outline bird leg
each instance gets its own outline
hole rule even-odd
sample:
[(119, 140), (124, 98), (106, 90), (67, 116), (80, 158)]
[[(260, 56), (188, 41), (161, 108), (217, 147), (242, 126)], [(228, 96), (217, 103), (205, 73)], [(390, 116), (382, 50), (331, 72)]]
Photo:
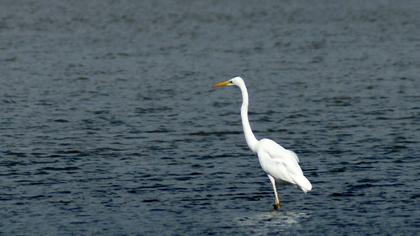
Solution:
[(276, 210), (280, 208), (280, 200), (276, 189), (275, 180), (271, 175), (268, 175), (269, 178), (272, 184), (273, 189), (275, 196), (275, 203), (273, 205), (274, 209)]

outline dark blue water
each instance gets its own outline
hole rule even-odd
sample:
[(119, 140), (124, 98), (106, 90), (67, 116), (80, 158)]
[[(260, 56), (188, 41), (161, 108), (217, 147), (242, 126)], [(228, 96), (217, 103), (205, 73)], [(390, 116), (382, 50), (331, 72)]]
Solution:
[[(0, 229), (2, 235), (274, 235), (285, 234), (312, 235), (363, 234), (416, 235), (420, 227), (420, 24), (420, 2), (414, 1), (229, 1), (74, 1), (58, 2), (29, 0), (24, 2), (0, 1)], [(272, 211), (273, 193), (268, 179), (259, 166), (257, 158), (248, 150), (243, 137), (239, 113), (241, 101), (239, 89), (233, 87), (215, 91), (211, 90), (211, 84), (238, 75), (244, 77), (250, 93), (250, 121), (257, 137), (271, 138), (300, 155), (302, 169), (313, 185), (313, 191), (306, 194), (291, 186), (279, 185), (283, 206), (281, 211)]]

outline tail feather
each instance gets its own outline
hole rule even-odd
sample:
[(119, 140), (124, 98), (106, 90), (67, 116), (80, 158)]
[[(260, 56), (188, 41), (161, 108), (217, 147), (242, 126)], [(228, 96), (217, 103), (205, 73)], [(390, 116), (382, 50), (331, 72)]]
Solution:
[(304, 193), (305, 191), (305, 193), (309, 191), (311, 191), (312, 187), (311, 183), (309, 181), (305, 176), (301, 175), (299, 176), (294, 178), (294, 180), (295, 184), (301, 188)]

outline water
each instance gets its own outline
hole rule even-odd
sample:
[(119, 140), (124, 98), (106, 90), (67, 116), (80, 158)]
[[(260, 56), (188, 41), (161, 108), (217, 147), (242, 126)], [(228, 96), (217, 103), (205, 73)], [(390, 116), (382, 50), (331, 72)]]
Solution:
[[(25, 4), (9, 1), (0, 2), (0, 144), (0, 232), (5, 235), (267, 235), (289, 234), (310, 235), (364, 234), (415, 235), (420, 228), (420, 158), (420, 53), (420, 3), (416, 1), (339, 1), (77, 1), (57, 2), (28, 0)], [(300, 156), (302, 169), (314, 187), (308, 195), (291, 186), (279, 185), (283, 206), (281, 211), (272, 211), (273, 195), (269, 181), (245, 143), (239, 117), (240, 93), (236, 87), (213, 91), (211, 84), (238, 75), (244, 76), (250, 92), (250, 120), (256, 136), (273, 139)]]

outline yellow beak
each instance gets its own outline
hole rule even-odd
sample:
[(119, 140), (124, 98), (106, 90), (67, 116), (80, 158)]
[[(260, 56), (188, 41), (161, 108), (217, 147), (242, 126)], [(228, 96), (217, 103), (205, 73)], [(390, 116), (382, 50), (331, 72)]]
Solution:
[(233, 85), (229, 80), (227, 81), (220, 82), (213, 84), (213, 88), (215, 89), (229, 86)]

